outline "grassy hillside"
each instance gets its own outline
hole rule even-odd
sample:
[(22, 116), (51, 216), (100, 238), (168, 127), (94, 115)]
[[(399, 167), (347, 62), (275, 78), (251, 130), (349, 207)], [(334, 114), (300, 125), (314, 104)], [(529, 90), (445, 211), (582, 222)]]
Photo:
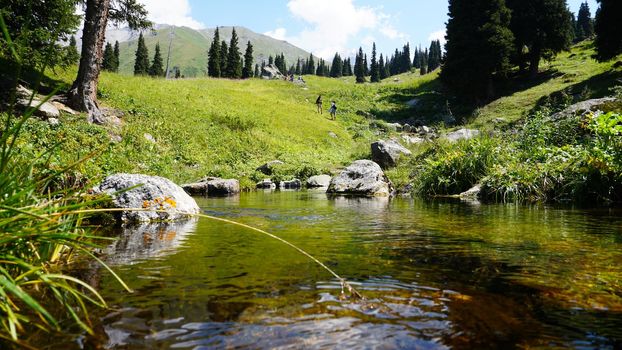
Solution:
[[(173, 27), (174, 34), (171, 49), (170, 67), (178, 66), (185, 77), (200, 77), (206, 75), (207, 57), (207, 52), (213, 37), (214, 29), (208, 29), (200, 31), (185, 27)], [(256, 33), (243, 27), (235, 27), (239, 38), (239, 48), (243, 55), (246, 48), (246, 44), (250, 40), (254, 48), (255, 62), (260, 63), (264, 60), (268, 61), (268, 56), (283, 53), (289, 66), (299, 58), (309, 58), (309, 53), (284, 41), (280, 41), (264, 35)], [(120, 74), (133, 74), (133, 70), (137, 45), (137, 36), (131, 40), (120, 43)], [(152, 33), (145, 33), (145, 39), (151, 58), (154, 53), (156, 43), (160, 43), (163, 56), (165, 60), (168, 50), (170, 27), (166, 26), (161, 26)], [(220, 27), (220, 34), (221, 40), (230, 41), (232, 31), (232, 27)]]

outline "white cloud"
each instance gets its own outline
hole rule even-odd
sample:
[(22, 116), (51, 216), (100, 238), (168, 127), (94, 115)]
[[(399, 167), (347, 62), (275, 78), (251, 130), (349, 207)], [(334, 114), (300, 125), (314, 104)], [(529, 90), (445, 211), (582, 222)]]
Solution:
[(407, 37), (407, 35), (398, 31), (393, 27), (389, 25), (383, 25), (381, 29), (380, 27), (380, 32), (387, 37), (392, 40), (399, 39), (405, 40)]
[[(365, 31), (369, 32), (380, 29), (381, 33), (386, 36), (392, 35), (396, 39), (402, 35), (388, 25), (389, 16), (383, 13), (378, 9), (365, 6), (356, 6), (353, 0), (289, 0), (287, 6), (291, 14), (309, 26), (297, 34), (288, 36), (284, 28), (279, 28), (265, 34), (281, 40), (286, 40), (313, 53), (318, 56), (330, 60), (336, 52), (347, 54), (353, 50), (352, 45), (357, 47), (361, 44), (351, 45), (350, 40)], [(367, 33), (363, 41), (368, 41), (371, 36)], [(393, 30), (387, 32), (387, 28)]]
[(446, 42), (445, 35), (446, 35), (446, 31), (445, 29), (441, 29), (439, 30), (434, 32), (429, 35), (428, 39), (429, 41), (436, 40), (440, 40), (440, 41), (443, 46)]
[(263, 34), (271, 37), (278, 40), (286, 40), (286, 36), (287, 32), (285, 28), (277, 28), (277, 29), (263, 33)]
[(184, 26), (196, 29), (201, 29), (205, 27), (204, 24), (197, 21), (191, 17), (191, 9), (188, 0), (139, 0), (140, 3), (144, 4), (146, 9), (148, 12), (148, 18), (156, 24), (166, 24), (180, 26)]

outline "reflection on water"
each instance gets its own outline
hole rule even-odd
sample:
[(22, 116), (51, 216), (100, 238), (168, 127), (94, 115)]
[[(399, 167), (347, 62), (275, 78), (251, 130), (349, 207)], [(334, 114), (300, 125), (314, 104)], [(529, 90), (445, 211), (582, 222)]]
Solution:
[[(340, 281), (330, 280), (326, 272), (289, 247), (251, 231), (227, 224), (203, 219), (171, 229), (132, 229), (112, 251), (118, 273), (136, 292), (126, 295), (108, 275), (102, 273), (102, 292), (114, 309), (101, 315), (101, 332), (105, 337), (94, 342), (107, 348), (136, 349), (172, 348), (187, 349), (297, 349), (301, 348), (384, 349), (432, 349), (565, 348), (622, 349), (622, 217), (619, 211), (608, 209), (581, 209), (508, 205), (479, 205), (450, 201), (430, 202), (402, 199), (363, 199), (327, 196), (320, 192), (243, 193), (239, 198), (199, 198), (199, 204), (206, 213), (239, 221), (271, 232), (308, 251), (348, 280), (366, 297), (365, 301), (342, 298)], [(144, 233), (159, 240), (144, 240)]]
[(110, 265), (132, 264), (143, 260), (161, 257), (175, 252), (182, 244), (186, 240), (187, 236), (195, 232), (198, 220), (196, 219), (190, 219), (183, 221), (175, 222), (145, 223), (122, 227), (119, 231), (119, 238), (104, 251), (107, 258), (106, 260)]

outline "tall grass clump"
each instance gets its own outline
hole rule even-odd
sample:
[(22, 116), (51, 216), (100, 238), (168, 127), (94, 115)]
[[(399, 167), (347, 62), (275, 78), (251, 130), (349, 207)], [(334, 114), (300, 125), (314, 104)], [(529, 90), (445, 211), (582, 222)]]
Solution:
[[(49, 331), (61, 331), (69, 323), (78, 325), (85, 332), (92, 333), (88, 309), (93, 306), (106, 307), (105, 302), (90, 285), (66, 272), (67, 267), (79, 257), (89, 256), (99, 261), (91, 252), (95, 240), (83, 226), (84, 216), (76, 212), (96, 203), (73, 186), (65, 186), (72, 169), (81, 161), (51, 170), (50, 159), (58, 145), (52, 145), (39, 151), (36, 157), (24, 157), (20, 149), (20, 133), (36, 109), (48, 100), (49, 96), (38, 105), (23, 113), (15, 113), (10, 109), (0, 115), (0, 348), (2, 343), (28, 347), (26, 337), (38, 330)], [(0, 16), (0, 24), (9, 46), (13, 45)], [(13, 49), (11, 59), (20, 66), (18, 51)]]

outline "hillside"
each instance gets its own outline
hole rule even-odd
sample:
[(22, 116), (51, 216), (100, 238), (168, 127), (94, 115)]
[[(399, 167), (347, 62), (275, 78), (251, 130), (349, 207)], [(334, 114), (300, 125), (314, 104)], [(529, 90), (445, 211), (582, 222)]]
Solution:
[[(155, 31), (145, 33), (145, 40), (151, 56), (154, 52), (156, 43), (160, 43), (164, 59), (166, 59), (169, 41), (169, 36), (172, 28), (174, 34), (171, 49), (170, 67), (178, 66), (185, 77), (197, 77), (204, 76), (207, 64), (207, 52), (212, 40), (215, 29), (196, 30), (186, 27), (172, 27), (160, 24)], [(262, 34), (256, 33), (244, 27), (235, 27), (239, 38), (239, 48), (243, 55), (247, 42), (251, 41), (254, 48), (255, 61), (260, 64), (263, 60), (267, 61), (269, 56), (282, 53), (285, 55), (288, 65), (295, 63), (298, 58), (309, 58), (309, 53), (285, 41), (280, 41)], [(135, 53), (137, 46), (137, 34), (129, 36), (127, 30), (110, 30), (108, 34), (108, 41), (120, 40), (120, 74), (132, 74), (135, 58)], [(221, 40), (230, 41), (233, 27), (220, 27), (220, 34)]]

